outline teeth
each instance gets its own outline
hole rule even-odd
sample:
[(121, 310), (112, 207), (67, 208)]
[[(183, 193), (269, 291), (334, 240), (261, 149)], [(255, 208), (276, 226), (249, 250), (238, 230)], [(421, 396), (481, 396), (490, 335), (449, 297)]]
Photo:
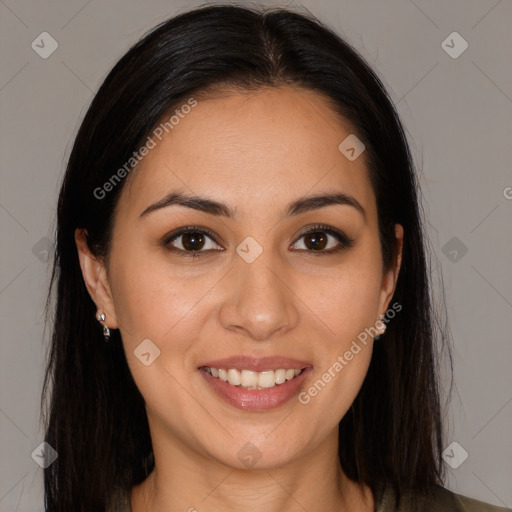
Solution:
[[(242, 370), (241, 375), (241, 385), (248, 388), (251, 387), (257, 387), (258, 385), (258, 374), (259, 373), (248, 370)], [(213, 376), (213, 371), (212, 374)]]
[(228, 382), (232, 385), (237, 386), (241, 384), (241, 377), (240, 372), (239, 372), (235, 369), (229, 369), (228, 372)]
[(202, 368), (213, 376), (234, 386), (238, 386), (243, 388), (252, 390), (272, 388), (276, 385), (280, 385), (297, 376), (301, 373), (302, 369), (286, 369), (268, 370), (261, 372), (256, 372), (244, 369), (240, 371), (232, 368), (229, 369), (204, 367)]
[(267, 370), (269, 371), (264, 371), (259, 373), (258, 378), (258, 383), (259, 387), (266, 388), (270, 388), (276, 386), (275, 373), (273, 370)]
[(286, 380), (286, 370), (282, 369), (279, 369), (275, 371), (275, 383), (277, 384), (281, 384), (285, 382)]

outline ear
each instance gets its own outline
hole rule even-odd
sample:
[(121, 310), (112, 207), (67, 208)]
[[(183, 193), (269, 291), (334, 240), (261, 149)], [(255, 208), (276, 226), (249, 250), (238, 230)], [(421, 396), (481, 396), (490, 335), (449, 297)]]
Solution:
[(395, 290), (402, 259), (403, 237), (404, 233), (403, 226), (399, 224), (395, 224), (395, 237), (396, 257), (390, 269), (385, 272), (383, 276), (379, 304), (379, 313), (384, 314), (387, 310), (390, 302)]
[(104, 323), (110, 328), (118, 328), (118, 323), (115, 311), (114, 303), (103, 259), (95, 256), (91, 252), (87, 243), (87, 231), (82, 228), (75, 229), (75, 242), (77, 247), (80, 265), (85, 284), (90, 296), (95, 303), (98, 310), (97, 314), (104, 313), (106, 317)]

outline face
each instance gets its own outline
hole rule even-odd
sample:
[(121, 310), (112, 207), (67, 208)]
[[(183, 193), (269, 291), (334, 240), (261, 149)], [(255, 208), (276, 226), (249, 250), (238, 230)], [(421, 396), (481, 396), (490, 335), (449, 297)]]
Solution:
[[(383, 270), (375, 197), (369, 180), (365, 152), (351, 162), (337, 146), (352, 133), (349, 125), (335, 114), (321, 94), (288, 86), (247, 94), (235, 93), (203, 99), (146, 155), (138, 169), (128, 176), (117, 206), (108, 270), (90, 256), (77, 236), (83, 274), (99, 311), (104, 311), (109, 328), (119, 328), (132, 374), (145, 400), (154, 447), (207, 464), (220, 462), (240, 469), (256, 461), (257, 467), (275, 467), (299, 460), (323, 447), (336, 453), (338, 423), (353, 402), (366, 375), (372, 353), (372, 336), (366, 335), (390, 305), (400, 261), (389, 271)], [(338, 200), (306, 201), (311, 197), (336, 195)], [(181, 205), (177, 195), (200, 198)], [(402, 231), (397, 225), (397, 248), (401, 250)]]

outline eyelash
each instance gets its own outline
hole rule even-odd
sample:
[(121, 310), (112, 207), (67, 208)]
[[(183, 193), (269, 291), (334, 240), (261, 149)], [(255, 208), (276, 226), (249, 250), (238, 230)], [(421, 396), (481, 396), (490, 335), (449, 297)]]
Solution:
[[(343, 250), (353, 247), (355, 240), (349, 237), (343, 232), (326, 225), (318, 224), (309, 228), (298, 237), (297, 242), (310, 233), (319, 232), (323, 232), (332, 236), (338, 240), (339, 244), (336, 248), (322, 251), (318, 251), (299, 249), (294, 251), (304, 251), (314, 255), (314, 256), (329, 255), (341, 252)], [(204, 253), (209, 253), (213, 251), (221, 252), (216, 249), (210, 250), (190, 251), (186, 251), (175, 247), (169, 244), (181, 236), (190, 233), (198, 233), (206, 235), (214, 241), (217, 245), (221, 245), (216, 241), (216, 236), (213, 232), (206, 228), (197, 226), (187, 226), (165, 236), (162, 245), (170, 251), (181, 254), (185, 257), (193, 258), (204, 255)]]

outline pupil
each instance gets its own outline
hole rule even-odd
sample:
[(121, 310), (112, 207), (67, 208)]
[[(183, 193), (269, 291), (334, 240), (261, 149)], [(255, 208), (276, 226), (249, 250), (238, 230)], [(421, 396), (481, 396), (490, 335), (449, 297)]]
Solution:
[(201, 249), (204, 243), (204, 238), (202, 234), (197, 232), (184, 233), (182, 243), (186, 250), (195, 251)]
[[(327, 237), (324, 233), (320, 232), (314, 232), (309, 234), (305, 238), (305, 243), (309, 250), (310, 249), (316, 250), (325, 248), (327, 241)], [(308, 243), (309, 240), (312, 243)]]

